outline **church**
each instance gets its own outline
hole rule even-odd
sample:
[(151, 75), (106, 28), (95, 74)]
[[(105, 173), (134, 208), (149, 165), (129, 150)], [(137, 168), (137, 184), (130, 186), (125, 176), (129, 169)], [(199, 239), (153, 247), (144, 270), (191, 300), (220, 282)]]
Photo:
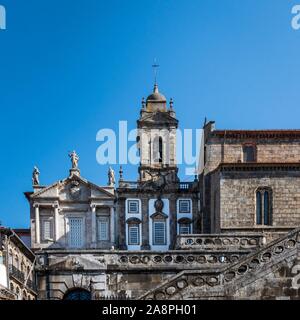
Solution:
[(36, 256), (36, 272), (38, 299), (69, 300), (126, 299), (273, 299), (300, 299), (300, 291), (297, 282), (297, 267), (300, 262), (300, 168), (300, 130), (216, 130), (214, 121), (204, 123), (199, 171), (191, 182), (180, 182), (176, 160), (176, 131), (179, 125), (171, 98), (168, 102), (155, 83), (153, 91), (142, 103), (137, 124), (137, 142), (140, 158), (136, 181), (125, 181), (120, 167), (118, 183), (112, 168), (108, 174), (108, 185), (100, 186), (84, 179), (84, 169), (80, 167), (80, 159), (75, 151), (69, 154), (71, 161), (69, 173), (47, 187), (40, 184), (38, 167), (33, 172), (33, 191), (24, 193), (30, 205), (31, 246)]

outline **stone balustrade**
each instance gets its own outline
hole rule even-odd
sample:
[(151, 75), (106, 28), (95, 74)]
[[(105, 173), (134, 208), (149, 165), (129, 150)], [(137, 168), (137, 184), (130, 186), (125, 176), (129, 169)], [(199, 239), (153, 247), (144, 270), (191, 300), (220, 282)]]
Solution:
[(183, 252), (169, 251), (171, 252), (159, 253), (133, 253), (119, 254), (115, 263), (124, 268), (130, 267), (130, 269), (135, 268), (142, 268), (146, 267), (155, 268), (167, 268), (182, 269), (209, 268), (212, 266), (222, 266), (226, 264), (232, 263), (237, 261), (249, 253), (249, 251), (243, 252), (235, 251), (237, 252), (232, 252), (224, 251), (207, 253), (201, 252)]
[(264, 244), (264, 238), (262, 234), (255, 233), (257, 234), (249, 234), (233, 235), (229, 234), (207, 235), (178, 235), (176, 241), (176, 249), (187, 250), (231, 250), (256, 249)]
[(201, 270), (194, 271), (190, 270), (185, 270), (179, 273), (158, 287), (144, 294), (140, 299), (153, 300), (178, 299), (178, 294), (182, 299), (183, 291), (188, 287), (194, 290), (201, 287), (202, 297), (206, 296), (206, 298), (213, 296), (215, 290), (219, 294), (224, 291), (228, 297), (235, 292), (229, 292), (235, 290), (234, 282), (239, 283), (239, 288), (246, 283), (246, 279), (253, 282), (255, 275), (266, 270), (266, 265), (272, 265), (272, 260), (275, 264), (279, 261), (286, 258), (291, 255), (297, 255), (298, 247), (300, 247), (300, 227), (281, 238), (276, 240), (233, 264), (230, 264), (221, 269)]
[(136, 181), (120, 181), (119, 184), (119, 188), (133, 189), (137, 189), (139, 185), (140, 184)]
[(37, 253), (38, 257), (38, 261), (37, 270), (44, 270), (42, 269), (55, 270), (59, 264), (59, 269), (68, 270), (131, 270), (180, 270), (184, 269), (189, 270), (202, 269), (206, 269), (214, 267), (221, 267), (238, 261), (250, 253), (252, 251), (246, 250), (222, 250), (206, 252), (201, 250), (195, 251), (191, 251), (177, 250), (164, 252), (142, 251), (99, 251), (97, 250), (85, 252), (81, 251), (69, 251), (67, 256), (62, 260), (58, 255), (60, 252), (63, 256), (63, 250), (56, 250), (52, 256), (50, 250), (46, 253), (49, 255), (48, 266), (45, 264), (44, 253)]

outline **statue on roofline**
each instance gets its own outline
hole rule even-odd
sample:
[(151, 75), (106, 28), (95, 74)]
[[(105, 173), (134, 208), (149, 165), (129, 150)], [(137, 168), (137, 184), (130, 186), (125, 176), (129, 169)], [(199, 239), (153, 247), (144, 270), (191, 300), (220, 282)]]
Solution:
[(77, 169), (78, 167), (79, 156), (77, 155), (76, 151), (73, 151), (69, 153), (69, 156), (71, 160), (72, 165), (72, 169)]
[(35, 165), (34, 168), (32, 175), (32, 184), (35, 186), (39, 185), (39, 177), (40, 173), (38, 168)]
[(115, 175), (114, 171), (110, 166), (108, 173), (108, 185), (110, 186), (114, 186), (115, 184)]

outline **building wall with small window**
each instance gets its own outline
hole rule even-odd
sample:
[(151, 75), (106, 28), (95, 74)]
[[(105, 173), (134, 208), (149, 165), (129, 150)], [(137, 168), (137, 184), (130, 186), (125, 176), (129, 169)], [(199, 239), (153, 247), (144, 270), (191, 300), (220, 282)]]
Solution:
[(300, 161), (300, 130), (215, 130), (213, 126), (209, 123), (204, 128), (204, 133), (205, 137), (204, 142), (205, 158), (205, 174), (214, 170), (222, 163), (249, 163), (253, 162), (262, 163), (294, 163)]
[(231, 231), (257, 231), (268, 230), (287, 231), (300, 225), (300, 165), (293, 168), (286, 166), (272, 166), (263, 168), (255, 167), (246, 170), (241, 166), (224, 166), (214, 173), (211, 178), (210, 198), (211, 218), (211, 233)]
[(4, 277), (0, 274), (0, 284), (11, 291), (12, 297), (9, 299), (20, 300), (35, 300), (37, 296), (34, 265), (35, 267), (35, 256), (34, 254), (11, 229), (0, 227), (0, 236), (2, 239), (2, 243), (3, 251), (0, 250), (0, 270), (7, 272)]

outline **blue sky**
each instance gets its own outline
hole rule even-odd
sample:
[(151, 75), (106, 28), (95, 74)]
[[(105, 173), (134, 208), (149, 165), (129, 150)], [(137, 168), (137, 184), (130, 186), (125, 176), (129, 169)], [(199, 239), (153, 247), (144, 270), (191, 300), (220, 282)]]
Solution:
[[(300, 32), (291, 28), (291, 10), (300, 0), (141, 0), (0, 0), (7, 10), (7, 30), (0, 32), (0, 136), (1, 194), (0, 219), (4, 225), (15, 227), (29, 227), (29, 208), (23, 192), (31, 190), (31, 175), (33, 166), (37, 164), (41, 172), (41, 183), (46, 185), (67, 177), (70, 164), (67, 151), (76, 149), (80, 156), (80, 167), (82, 176), (102, 186), (107, 180), (107, 166), (100, 166), (96, 161), (96, 150), (99, 145), (95, 138), (98, 130), (102, 128), (118, 129), (118, 120), (128, 120), (130, 128), (134, 128), (139, 114), (141, 98), (152, 92), (153, 76), (151, 66), (155, 56), (161, 65), (158, 78), (160, 89), (168, 98), (173, 97), (174, 105), (181, 128), (198, 128), (202, 126), (204, 117), (216, 121), (217, 128), (248, 129), (271, 128), (299, 128), (300, 102), (299, 78), (300, 66)], [(137, 175), (137, 167), (124, 167), (125, 178), (134, 179)]]

